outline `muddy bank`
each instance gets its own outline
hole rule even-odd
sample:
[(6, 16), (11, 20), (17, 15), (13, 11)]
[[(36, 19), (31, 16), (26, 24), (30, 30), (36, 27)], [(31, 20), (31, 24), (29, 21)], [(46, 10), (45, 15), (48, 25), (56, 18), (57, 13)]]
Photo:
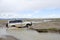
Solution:
[(10, 35), (9, 35), (0, 35), (0, 40), (20, 40), (15, 37)]

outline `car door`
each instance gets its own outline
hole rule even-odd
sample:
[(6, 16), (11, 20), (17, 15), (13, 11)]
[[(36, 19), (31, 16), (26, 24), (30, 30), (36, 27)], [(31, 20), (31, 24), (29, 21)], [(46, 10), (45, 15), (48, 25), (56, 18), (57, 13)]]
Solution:
[(26, 23), (24, 22), (22, 22), (22, 27), (26, 26)]

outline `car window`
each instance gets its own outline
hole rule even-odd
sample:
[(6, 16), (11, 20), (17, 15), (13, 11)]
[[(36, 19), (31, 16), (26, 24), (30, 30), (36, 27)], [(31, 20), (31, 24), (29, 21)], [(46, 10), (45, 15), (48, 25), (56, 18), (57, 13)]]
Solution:
[(12, 21), (9, 21), (9, 23), (18, 23), (23, 21), (21, 20), (16, 20)]

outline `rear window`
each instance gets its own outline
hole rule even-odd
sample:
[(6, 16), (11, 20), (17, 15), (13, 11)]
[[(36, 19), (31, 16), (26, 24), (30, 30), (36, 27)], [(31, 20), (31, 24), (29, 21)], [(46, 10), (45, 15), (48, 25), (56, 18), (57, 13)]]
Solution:
[(16, 20), (12, 21), (9, 21), (9, 23), (18, 23), (23, 21), (21, 20)]

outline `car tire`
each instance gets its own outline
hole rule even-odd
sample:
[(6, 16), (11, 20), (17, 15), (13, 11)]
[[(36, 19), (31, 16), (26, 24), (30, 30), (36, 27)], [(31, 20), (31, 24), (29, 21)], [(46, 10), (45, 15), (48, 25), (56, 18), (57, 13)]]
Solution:
[(31, 24), (26, 24), (27, 29), (30, 25)]
[(17, 27), (14, 25), (10, 26), (13, 27)]
[(8, 27), (8, 22), (6, 25), (7, 29)]

